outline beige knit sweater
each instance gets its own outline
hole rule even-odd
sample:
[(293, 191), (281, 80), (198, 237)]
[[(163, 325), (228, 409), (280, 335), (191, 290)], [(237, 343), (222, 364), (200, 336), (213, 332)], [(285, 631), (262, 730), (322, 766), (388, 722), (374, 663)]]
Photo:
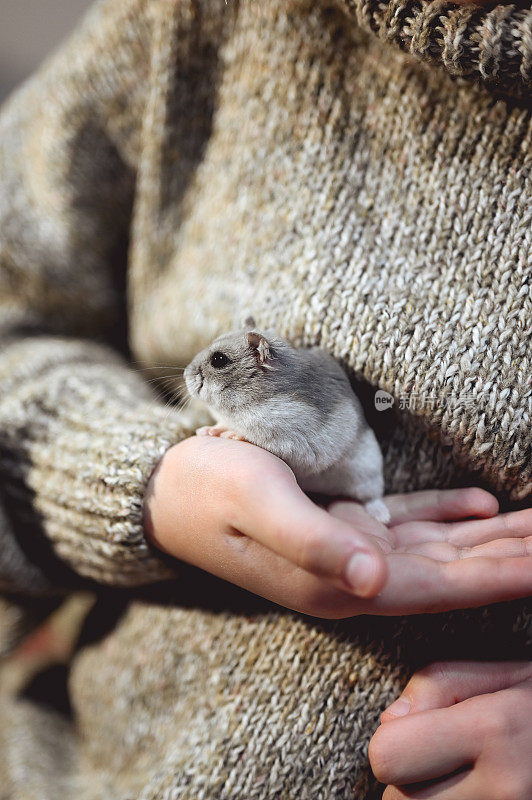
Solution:
[(522, 603), (477, 612), (397, 621), (362, 618), (329, 625), (281, 610), (157, 554), (145, 540), (140, 517), (146, 481), (162, 453), (202, 422), (197, 413), (168, 409), (146, 378), (166, 374), (166, 365), (183, 365), (212, 338), (250, 314), (299, 345), (318, 343), (332, 352), (365, 387), (385, 389), (397, 400), (392, 411), (374, 415), (384, 449), (388, 490), (406, 490), (464, 482), (484, 484), (512, 504), (532, 494), (531, 419), (532, 232), (531, 161), (532, 12), (514, 6), (460, 7), (441, 0), (313, 0), (102, 0), (68, 43), (3, 107), (0, 122), (0, 588), (17, 606), (2, 602), (1, 646), (8, 648), (21, 626), (41, 617), (35, 600), (90, 584), (100, 598), (71, 667), (69, 690), (74, 716), (4, 692), (0, 701), (0, 796), (5, 800), (289, 800), (375, 797), (367, 767), (367, 745), (381, 712), (412, 668), (439, 656), (527, 655), (532, 615)]

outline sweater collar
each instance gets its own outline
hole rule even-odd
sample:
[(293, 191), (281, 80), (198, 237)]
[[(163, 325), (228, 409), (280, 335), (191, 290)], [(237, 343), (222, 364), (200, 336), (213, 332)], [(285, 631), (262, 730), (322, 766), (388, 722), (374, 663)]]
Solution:
[(529, 99), (532, 94), (532, 9), (515, 5), (491, 4), (487, 7), (474, 5), (463, 5), (442, 0), (346, 0), (337, 0), (338, 4), (363, 27), (402, 50), (430, 64), (444, 68), (450, 75), (480, 82), (494, 93)]

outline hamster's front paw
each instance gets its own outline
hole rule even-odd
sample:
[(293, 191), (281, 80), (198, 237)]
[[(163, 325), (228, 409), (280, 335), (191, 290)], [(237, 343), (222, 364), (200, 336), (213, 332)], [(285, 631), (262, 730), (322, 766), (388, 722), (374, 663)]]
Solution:
[(228, 429), (222, 426), (204, 426), (196, 429), (195, 434), (198, 436), (210, 436), (219, 437)]
[(195, 432), (196, 435), (201, 436), (209, 436), (223, 438), (228, 438), (241, 441), (247, 441), (246, 439), (235, 432), (228, 429), (224, 426), (218, 425), (216, 426), (205, 426), (198, 428)]
[(367, 502), (364, 507), (367, 513), (378, 521), (384, 524), (388, 524), (391, 519), (390, 513), (386, 505), (382, 499), (378, 498)]
[(243, 441), (245, 442), (249, 441), (239, 434), (233, 431), (229, 430), (225, 430), (220, 434), (220, 438), (227, 438), (239, 441)]

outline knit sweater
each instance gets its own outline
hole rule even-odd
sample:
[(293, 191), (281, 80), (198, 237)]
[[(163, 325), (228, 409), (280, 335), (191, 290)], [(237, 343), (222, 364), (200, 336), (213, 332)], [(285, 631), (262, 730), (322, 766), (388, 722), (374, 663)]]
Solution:
[(43, 598), (43, 610), (73, 588), (89, 587), (101, 598), (71, 666), (69, 685), (72, 719), (29, 699), (0, 695), (0, 785), (5, 799), (157, 800), (328, 800), (378, 797), (367, 766), (367, 745), (382, 712), (413, 667), (441, 656), (529, 655), (531, 614), (523, 602), (469, 613), (399, 620), (362, 618), (331, 624), (283, 611), (160, 554), (145, 540), (141, 509), (148, 477), (166, 449), (206, 421), (199, 411), (168, 406), (153, 380), (172, 397), (174, 367), (184, 365), (215, 336), (236, 326), (248, 314), (300, 346), (319, 344), (336, 356), (370, 399), (377, 388), (391, 393), (395, 406), (372, 416), (384, 451), (386, 487), (391, 492), (474, 483), (489, 487), (509, 507), (531, 496), (531, 160), (532, 12), (511, 5), (482, 8), (413, 0), (263, 0), (105, 0), (96, 4), (70, 40), (5, 105), (0, 115), (0, 587), (17, 605), (2, 604), (5, 648), (18, 638), (14, 628), (39, 620), (35, 598)]

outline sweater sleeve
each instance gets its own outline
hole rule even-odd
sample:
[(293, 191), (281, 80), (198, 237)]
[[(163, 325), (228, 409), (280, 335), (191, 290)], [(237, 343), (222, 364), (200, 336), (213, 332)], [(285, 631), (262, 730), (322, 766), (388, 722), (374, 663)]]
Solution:
[(192, 415), (163, 406), (113, 343), (126, 341), (125, 282), (128, 234), (135, 189), (138, 142), (149, 78), (151, 37), (150, 3), (143, 0), (99, 1), (69, 42), (5, 104), (0, 114), (0, 501), (3, 523), (0, 527), (0, 590), (40, 594), (87, 579), (114, 585), (138, 585), (170, 576), (169, 562), (146, 541), (142, 523), (142, 504), (148, 477), (167, 448), (192, 433), (196, 425)]

